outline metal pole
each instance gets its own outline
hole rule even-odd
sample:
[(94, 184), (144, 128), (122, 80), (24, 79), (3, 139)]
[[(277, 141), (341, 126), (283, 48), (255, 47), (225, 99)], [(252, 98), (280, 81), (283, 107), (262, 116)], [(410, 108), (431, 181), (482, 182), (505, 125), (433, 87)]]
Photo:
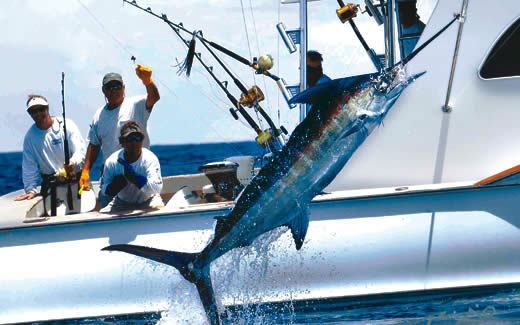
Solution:
[(460, 22), (457, 38), (456, 44), (453, 57), (451, 69), (449, 81), (445, 103), (441, 109), (445, 112), (451, 112), (452, 108), (449, 104), (454, 76), (457, 60), (462, 35), (463, 27), (465, 20), (468, 3), (468, 0), (464, 0), (463, 3), (459, 20)]
[(394, 28), (393, 24), (394, 16), (394, 5), (393, 0), (388, 0), (386, 4), (386, 16), (384, 28), (385, 36), (385, 66), (387, 69), (393, 67), (395, 62), (394, 55), (395, 57), (394, 32)]
[[(307, 43), (308, 39), (307, 26), (307, 0), (300, 0), (300, 63), (300, 91), (303, 92), (307, 87), (307, 74), (306, 63)], [(307, 104), (300, 104), (300, 122), (305, 118), (306, 114), (306, 108)]]

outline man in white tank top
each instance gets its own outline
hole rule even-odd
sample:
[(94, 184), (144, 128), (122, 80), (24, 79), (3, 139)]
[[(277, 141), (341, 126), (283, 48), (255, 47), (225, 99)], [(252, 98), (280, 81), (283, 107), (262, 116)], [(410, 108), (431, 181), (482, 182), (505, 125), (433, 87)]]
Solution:
[(117, 73), (109, 73), (104, 76), (102, 83), (102, 91), (108, 103), (96, 112), (92, 121), (87, 139), (89, 143), (85, 159), (85, 163), (81, 174), (80, 183), (81, 187), (88, 189), (90, 170), (97, 158), (101, 149), (103, 153), (103, 164), (112, 153), (122, 148), (119, 142), (119, 135), (122, 125), (129, 120), (135, 121), (142, 126), (143, 133), (145, 138), (143, 145), (148, 149), (150, 145), (147, 129), (147, 123), (153, 107), (156, 102), (160, 99), (159, 91), (151, 78), (152, 71), (144, 66), (138, 65), (136, 69), (136, 73), (146, 87), (147, 92), (147, 96), (129, 97), (125, 97), (125, 87), (121, 75)]

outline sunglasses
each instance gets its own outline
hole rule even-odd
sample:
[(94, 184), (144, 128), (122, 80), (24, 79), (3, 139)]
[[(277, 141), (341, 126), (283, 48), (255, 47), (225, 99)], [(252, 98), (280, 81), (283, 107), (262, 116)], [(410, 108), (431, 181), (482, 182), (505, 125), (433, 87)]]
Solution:
[(143, 140), (143, 136), (138, 135), (134, 136), (130, 135), (129, 137), (128, 135), (125, 139), (126, 142), (133, 142), (131, 141), (141, 142)]
[(105, 86), (104, 85), (104, 89), (108, 90), (109, 91), (122, 89), (123, 85), (121, 83), (118, 83), (114, 84), (109, 84)]
[(48, 108), (44, 106), (37, 106), (39, 107), (31, 108), (27, 109), (27, 112), (31, 115), (33, 115), (39, 112), (43, 112)]

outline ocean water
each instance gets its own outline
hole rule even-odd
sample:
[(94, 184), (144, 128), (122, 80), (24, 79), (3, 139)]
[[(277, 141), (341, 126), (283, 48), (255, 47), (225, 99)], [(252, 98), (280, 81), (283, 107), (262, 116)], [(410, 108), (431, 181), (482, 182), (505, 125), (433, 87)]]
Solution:
[[(151, 149), (158, 157), (161, 165), (161, 171), (163, 176), (179, 175), (200, 173), (198, 168), (203, 165), (210, 162), (221, 161), (230, 156), (243, 155), (261, 155), (264, 151), (254, 142), (234, 142), (232, 143), (194, 144), (172, 145), (164, 145), (152, 146)], [(11, 152), (9, 153), (0, 153), (0, 195), (2, 195), (23, 188), (22, 175), (22, 152)], [(101, 152), (99, 158), (96, 162), (91, 171), (91, 180), (99, 180), (101, 173)]]
[[(335, 299), (228, 307), (223, 316), (223, 324), (475, 324), (520, 324), (520, 286), (490, 286), (485, 287), (454, 291), (442, 291), (419, 294), (407, 294), (341, 299)], [(221, 161), (227, 157), (235, 155), (259, 155), (263, 152), (253, 141), (233, 143), (199, 144), (152, 146), (152, 151), (159, 157), (163, 176), (198, 173), (198, 167), (209, 162)], [(169, 324), (167, 315), (159, 313), (138, 314), (76, 319), (57, 322), (40, 322), (36, 324), (111, 324), (115, 325), (130, 324), (140, 325), (151, 324)], [(14, 153), (0, 153), (0, 195), (22, 188), (21, 167), (22, 155), (19, 151)], [(91, 178), (95, 180), (99, 179), (101, 168), (99, 160), (92, 170)]]

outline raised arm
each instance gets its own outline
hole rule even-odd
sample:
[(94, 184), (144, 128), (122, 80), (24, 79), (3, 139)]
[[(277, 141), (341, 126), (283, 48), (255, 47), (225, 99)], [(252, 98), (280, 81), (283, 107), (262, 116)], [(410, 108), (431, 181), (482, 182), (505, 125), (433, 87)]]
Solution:
[(141, 65), (137, 65), (136, 69), (136, 73), (146, 87), (147, 93), (146, 108), (151, 111), (155, 103), (160, 100), (160, 95), (157, 87), (152, 80), (151, 75), (153, 74), (151, 69)]

